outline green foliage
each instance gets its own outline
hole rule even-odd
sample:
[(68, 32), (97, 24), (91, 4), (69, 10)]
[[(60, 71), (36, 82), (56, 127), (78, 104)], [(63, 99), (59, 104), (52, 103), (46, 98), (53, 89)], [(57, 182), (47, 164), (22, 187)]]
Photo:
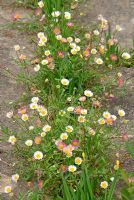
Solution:
[(63, 1), (61, 0), (54, 0), (56, 1), (50, 0), (43, 0), (43, 2), (45, 6), (44, 11), (49, 15), (51, 15), (52, 11), (57, 10), (55, 11), (60, 10), (60, 12), (63, 8)]
[(38, 0), (17, 0), (15, 1), (19, 4), (25, 5), (23, 6), (29, 7), (33, 9), (37, 7), (38, 5)]
[(132, 173), (128, 173), (130, 174), (126, 173), (123, 169), (121, 172), (122, 181), (123, 179), (124, 181), (124, 185), (121, 189), (121, 192), (122, 200), (132, 200), (134, 197), (134, 183), (133, 178), (134, 180), (134, 174)]
[[(122, 180), (124, 181), (124, 185), (121, 189), (121, 192), (122, 200), (133, 200), (134, 198), (134, 174), (133, 172), (129, 173), (128, 173), (123, 170), (122, 169), (121, 174)], [(132, 158), (133, 160), (134, 156), (133, 149), (132, 144), (133, 146), (133, 141), (131, 142), (126, 142), (126, 148), (129, 154)]]
[(76, 183), (75, 187), (77, 188), (75, 189), (72, 187), (68, 186), (66, 181), (64, 177), (62, 177), (63, 183), (63, 200), (81, 200), (81, 199), (85, 200), (89, 199), (94, 200), (94, 196), (93, 191), (92, 192), (93, 187), (91, 183), (91, 180), (89, 178), (90, 174), (87, 174), (87, 172), (86, 168), (84, 170), (83, 168), (81, 175), (80, 174), (80, 179), (79, 183)]
[[(17, 50), (18, 64), (24, 71), (18, 75), (18, 83), (23, 82), (26, 86), (28, 95), (24, 96), (25, 101), (15, 112), (13, 116), (14, 121), (19, 127), (19, 131), (9, 131), (3, 128), (3, 132), (7, 131), (6, 138), (11, 144), (15, 145), (15, 153), (20, 159), (18, 163), (18, 170), (21, 177), (27, 182), (36, 183), (38, 191), (29, 191), (27, 195), (28, 200), (42, 200), (43, 194), (51, 195), (52, 199), (75, 200), (113, 200), (114, 193), (120, 174), (120, 170), (114, 170), (114, 164), (111, 160), (114, 145), (111, 141), (112, 131), (115, 121), (112, 117), (112, 112), (109, 117), (104, 116), (107, 107), (101, 107), (105, 99), (105, 93), (111, 94), (112, 89), (116, 85), (117, 77), (110, 79), (108, 73), (122, 65), (128, 66), (133, 63), (132, 57), (128, 53), (127, 58), (122, 56), (123, 51), (115, 40), (116, 30), (113, 34), (110, 26), (105, 19), (106, 26), (106, 30), (102, 28), (104, 18), (96, 25), (96, 30), (86, 31), (82, 30), (71, 22), (71, 13), (69, 13), (69, 19), (65, 17), (65, 9), (64, 2), (60, 0), (44, 0), (43, 14), (46, 13), (45, 25), (31, 24), (27, 26), (28, 30), (39, 29), (38, 38), (33, 40), (37, 47), (35, 50), (35, 58), (34, 62), (26, 58), (22, 53), (22, 49)], [(75, 172), (69, 171), (69, 166), (75, 164), (77, 167)], [(59, 10), (61, 14), (57, 17), (52, 17), (52, 12)], [(107, 181), (108, 184), (106, 188), (100, 187), (101, 181)], [(38, 151), (42, 153), (43, 157), (39, 159), (34, 155)], [(18, 139), (14, 142), (8, 140), (13, 134)], [(51, 125), (51, 130), (44, 130), (44, 125)], [(78, 164), (75, 160), (78, 156), (83, 162)], [(64, 139), (60, 135), (66, 132), (68, 137)], [(41, 192), (37, 181), (42, 181)], [(62, 79), (67, 79), (68, 84), (63, 84)], [(126, 143), (128, 149), (132, 154), (132, 148)], [(32, 142), (30, 146), (26, 143), (29, 138)], [(37, 102), (32, 101), (35, 97), (40, 97)], [(68, 131), (67, 126), (72, 126), (72, 130)], [(84, 93), (89, 90), (91, 96)], [(114, 182), (110, 181), (110, 177), (114, 177)], [(35, 7), (38, 1), (32, 2)], [(68, 111), (70, 107), (74, 107), (72, 111)], [(23, 119), (26, 114), (27, 120)], [(36, 71), (35, 67), (40, 67)], [(26, 101), (30, 101), (28, 106)], [(119, 121), (124, 121), (120, 117)], [(60, 38), (56, 36), (61, 34)], [(100, 123), (101, 119), (104, 123)], [(119, 164), (115, 167), (119, 168)], [(42, 63), (45, 59), (45, 64)], [(31, 125), (34, 128), (30, 129)], [(70, 42), (70, 36), (72, 41)], [(33, 108), (33, 102), (35, 107)], [(22, 198), (20, 193), (20, 199)]]
[(134, 144), (130, 144), (129, 142), (126, 142), (126, 148), (129, 154), (131, 155), (132, 159), (134, 159), (134, 150), (132, 146)]
[(101, 198), (97, 197), (94, 193), (95, 185), (94, 179), (92, 178), (92, 174), (90, 174), (87, 170), (86, 166), (83, 166), (82, 173), (81, 171), (80, 177), (80, 181), (75, 183), (75, 185), (69, 186), (67, 182), (68, 180), (65, 179), (63, 175), (62, 176), (63, 186), (62, 195), (63, 193), (63, 198), (59, 197), (58, 196), (57, 200), (79, 200), (84, 199), (82, 200), (87, 200), (91, 199), (92, 200), (101, 199), (110, 200), (114, 200), (114, 197), (113, 197), (117, 181), (118, 177), (118, 172), (115, 177), (115, 178), (110, 187), (106, 193), (102, 193), (101, 196)]

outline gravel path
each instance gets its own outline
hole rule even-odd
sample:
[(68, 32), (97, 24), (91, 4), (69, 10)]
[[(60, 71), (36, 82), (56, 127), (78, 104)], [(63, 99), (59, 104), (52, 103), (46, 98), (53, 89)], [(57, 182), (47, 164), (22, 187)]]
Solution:
[[(18, 13), (19, 13), (22, 19), (19, 19), (24, 22), (29, 20), (30, 19), (31, 11), (24, 8), (17, 8), (12, 0), (0, 0), (0, 70), (0, 113), (1, 113), (0, 117), (0, 121), (1, 125), (4, 125), (12, 129), (16, 128), (16, 124), (10, 122), (13, 120), (11, 120), (6, 117), (6, 113), (10, 111), (9, 109), (9, 105), (12, 101), (17, 100), (19, 96), (23, 93), (24, 89), (22, 85), (18, 85), (15, 80), (5, 76), (5, 70), (8, 69), (14, 73), (12, 74), (17, 74), (20, 70), (16, 63), (15, 65), (14, 59), (16, 58), (16, 54), (14, 49), (14, 45), (18, 44), (22, 47), (24, 48), (23, 52), (27, 54), (25, 55), (31, 56), (31, 53), (27, 50), (27, 46), (29, 50), (29, 40), (27, 35), (18, 31), (10, 26), (13, 21), (13, 14)], [(11, 182), (11, 175), (15, 173), (15, 163), (16, 161), (11, 152), (12, 148), (8, 143), (4, 143), (0, 142), (0, 194), (3, 193), (4, 187), (7, 185), (11, 185), (15, 189), (16, 185)], [(0, 199), (4, 200), (8, 199), (7, 195), (0, 195)], [(13, 199), (17, 200), (16, 193)], [(2, 133), (0, 133), (0, 140), (1, 142)], [(18, 186), (17, 186), (16, 191), (20, 190), (19, 189)], [(22, 186), (20, 182), (19, 187), (23, 187)]]
[[(119, 33), (118, 38), (119, 41), (123, 47), (130, 47), (130, 49), (133, 45), (134, 33), (134, 0), (84, 0), (82, 4), (78, 7), (78, 10), (80, 15), (78, 15), (78, 11), (77, 14), (78, 18), (77, 22), (83, 26), (89, 26), (89, 27), (97, 21), (98, 15), (102, 14), (103, 16), (111, 22), (112, 27), (115, 27), (116, 24), (120, 25), (123, 29), (123, 31)], [(126, 114), (126, 118), (128, 121), (125, 131), (128, 135), (129, 137), (129, 141), (132, 142), (134, 141), (134, 66), (129, 67), (131, 68), (125, 68), (119, 69), (120, 71), (123, 75), (123, 77), (125, 88), (118, 88), (114, 90), (115, 96), (114, 100), (107, 103), (107, 107), (111, 112), (116, 114), (118, 109), (120, 108), (125, 110)], [(134, 164), (134, 160), (129, 156), (124, 147), (124, 142), (121, 140), (123, 139), (119, 139), (114, 142), (117, 142), (120, 147), (119, 151), (117, 150), (120, 154), (120, 159), (122, 163), (122, 165), (127, 172), (133, 172)], [(119, 188), (121, 187), (122, 183), (118, 186), (117, 192), (116, 190), (117, 196), (120, 200), (120, 195)], [(124, 125), (122, 125), (120, 131), (119, 136), (121, 136), (124, 131)]]
[(118, 24), (121, 26), (122, 26), (123, 30), (119, 38), (123, 45), (125, 46), (127, 45), (132, 46), (132, 39), (134, 39), (134, 0), (83, 0), (82, 6), (81, 4), (79, 11), (84, 13), (84, 15), (78, 20), (82, 21), (82, 25), (90, 25), (95, 22), (99, 14), (101, 14), (110, 21), (111, 21), (112, 25), (114, 26)]
[[(8, 78), (4, 76), (4, 69), (8, 68), (15, 73), (19, 72), (18, 66), (14, 64), (15, 52), (13, 48), (14, 44), (18, 44), (25, 47), (29, 47), (28, 39), (26, 35), (12, 29), (9, 25), (12, 21), (12, 13), (16, 12), (20, 13), (24, 20), (29, 20), (31, 11), (21, 8), (15, 8), (12, 0), (0, 0), (0, 25), (1, 29), (0, 36), (0, 61), (1, 59), (0, 67), (1, 71), (0, 82), (0, 94), (1, 92), (0, 101), (0, 110), (1, 114), (0, 121), (5, 125), (11, 128), (15, 127), (15, 124), (10, 124), (9, 121), (6, 117), (6, 113), (9, 111), (8, 106), (10, 102), (18, 98), (23, 92), (23, 86), (17, 85), (16, 81)], [(113, 26), (117, 24), (121, 25), (124, 29), (121, 34), (119, 38), (123, 45), (127, 45), (132, 46), (132, 39), (134, 36), (134, 0), (110, 0), (112, 1), (104, 0), (85, 0), (83, 4), (80, 6), (79, 11), (84, 13), (84, 16), (78, 17), (78, 21), (83, 25), (89, 25), (95, 22), (99, 14), (101, 14), (112, 22)], [(120, 93), (112, 105), (115, 111), (119, 107), (120, 107), (127, 111), (127, 118), (129, 121), (128, 133), (133, 136), (134, 132), (134, 126), (133, 128), (134, 120), (134, 68), (125, 69), (125, 67), (122, 71), (125, 80), (127, 80), (126, 85), (126, 90), (127, 92), (123, 97)], [(0, 182), (0, 195), (3, 191), (4, 186), (8, 184), (12, 184), (10, 178), (14, 171), (14, 159), (11, 160), (11, 147), (7, 143), (3, 144), (0, 143), (0, 157), (3, 161), (0, 161), (0, 173), (1, 177)], [(133, 165), (132, 160), (129, 160), (125, 166), (128, 171), (132, 171)], [(5, 196), (0, 196), (0, 200), (2, 198), (5, 200), (8, 198)], [(17, 196), (13, 198), (17, 200)], [(16, 185), (11, 185), (14, 187)]]

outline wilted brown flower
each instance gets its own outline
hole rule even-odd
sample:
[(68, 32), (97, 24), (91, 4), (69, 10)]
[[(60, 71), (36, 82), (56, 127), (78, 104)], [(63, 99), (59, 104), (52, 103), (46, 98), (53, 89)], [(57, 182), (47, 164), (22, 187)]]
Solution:
[(68, 168), (67, 167), (66, 165), (61, 164), (59, 170), (63, 172), (66, 172)]
[(92, 104), (95, 108), (96, 107), (100, 108), (101, 107), (101, 103), (97, 100), (98, 101), (93, 101)]
[(86, 100), (86, 96), (82, 96), (78, 98), (80, 99), (79, 100), (80, 102), (84, 102)]
[(60, 35), (61, 32), (60, 29), (61, 28), (55, 27), (53, 31), (55, 35)]
[(37, 58), (33, 60), (32, 59), (31, 64), (38, 64), (39, 63), (39, 59)]
[(74, 113), (79, 115), (79, 113), (80, 115), (82, 111), (82, 107), (80, 106), (79, 106), (74, 109)]
[(23, 61), (24, 60), (26, 60), (26, 55), (22, 54), (19, 56), (19, 59)]
[(39, 145), (41, 142), (41, 137), (40, 136), (36, 136), (34, 140), (35, 144)]
[(22, 16), (18, 13), (14, 13), (12, 16), (13, 21), (16, 21), (22, 18)]

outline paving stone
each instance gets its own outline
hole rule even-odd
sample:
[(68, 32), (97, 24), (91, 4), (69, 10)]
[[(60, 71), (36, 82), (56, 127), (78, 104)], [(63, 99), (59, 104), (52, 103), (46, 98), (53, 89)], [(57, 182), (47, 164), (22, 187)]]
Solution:
[[(1, 59), (0, 66), (1, 71), (0, 74), (0, 112), (1, 114), (0, 119), (0, 123), (2, 126), (6, 126), (13, 130), (18, 128), (16, 124), (6, 117), (6, 113), (10, 111), (9, 104), (12, 101), (17, 100), (19, 96), (23, 93), (24, 89), (20, 84), (18, 85), (15, 79), (9, 79), (11, 78), (5, 76), (5, 71), (7, 67), (14, 74), (15, 74), (19, 73), (21, 69), (15, 64), (14, 59), (16, 59), (16, 55), (15, 51), (13, 47), (14, 45), (18, 44), (22, 47), (26, 47), (26, 49), (24, 49), (24, 53), (30, 58), (32, 57), (32, 54), (31, 54), (33, 47), (29, 42), (29, 39), (27, 35), (16, 30), (18, 29), (14, 30), (8, 25), (13, 22), (12, 19), (12, 13), (17, 12), (22, 16), (22, 21), (25, 22), (30, 20), (31, 18), (31, 11), (27, 9), (23, 8), (18, 8), (14, 7), (13, 1), (5, 0), (0, 0), (0, 56), (0, 61)], [(5, 185), (11, 185), (13, 190), (15, 191), (14, 193), (14, 197), (12, 197), (12, 199), (17, 200), (18, 198), (18, 191), (23, 190), (24, 186), (20, 185), (20, 183), (16, 185), (11, 180), (11, 175), (15, 173), (16, 173), (15, 167), (16, 159), (13, 154), (12, 151), (12, 147), (8, 142), (2, 143), (1, 144), (1, 139), (0, 142), (0, 195), (0, 199), (5, 200), (9, 200), (8, 195), (4, 194), (3, 195)], [(0, 133), (0, 139), (4, 136)]]
[[(114, 27), (117, 23), (123, 27), (123, 30), (119, 37), (123, 45), (127, 45), (132, 46), (132, 39), (134, 36), (134, 0), (110, 0), (112, 1), (104, 0), (85, 0), (83, 4), (79, 7), (79, 12), (83, 12), (86, 14), (82, 17), (78, 17), (78, 23), (81, 23), (84, 27), (84, 25), (88, 25), (95, 22), (99, 14), (101, 14), (105, 17), (110, 20)], [(1, 68), (5, 68), (7, 67), (17, 73), (19, 70), (17, 65), (13, 64), (13, 60), (15, 57), (15, 53), (13, 49), (13, 45), (18, 44), (25, 46), (29, 46), (26, 37), (22, 34), (20, 34), (17, 30), (13, 30), (9, 28), (5, 29), (2, 28), (0, 35), (0, 46)], [(5, 117), (8, 110), (7, 106), (9, 102), (18, 98), (19, 94), (21, 94), (23, 90), (20, 86), (16, 85), (16, 82), (8, 79), (7, 77), (1, 76), (1, 93), (2, 95), (0, 99), (1, 108), (0, 112), (2, 113), (1, 120), (4, 124), (14, 127), (14, 125), (9, 123), (9, 120)], [(125, 97), (121, 97), (116, 101), (117, 105), (125, 109), (129, 120), (132, 125), (134, 124), (134, 115), (133, 111), (134, 111), (133, 105), (134, 99), (134, 90), (133, 92), (134, 80), (133, 76), (134, 74), (134, 70), (128, 69), (123, 69), (122, 73), (127, 77), (131, 79), (127, 82), (127, 92)], [(24, 21), (30, 20), (31, 11), (24, 9), (20, 8), (16, 10), (11, 4), (15, 1), (9, 0), (0, 0), (0, 26), (2, 27), (11, 22), (12, 12), (18, 12), (22, 17)], [(3, 165), (1, 162), (0, 169), (2, 172), (0, 182), (0, 193), (2, 193), (4, 188), (6, 184), (12, 184), (11, 181), (12, 170), (11, 166), (3, 163)], [(1, 146), (0, 152), (0, 158), (5, 162), (10, 162), (10, 153), (8, 144), (4, 144), (7, 146)], [(129, 133), (131, 135), (133, 129), (131, 129)], [(8, 199), (5, 195), (4, 200)], [(129, 168), (131, 165), (129, 162)], [(13, 184), (13, 189), (15, 186)], [(128, 165), (125, 167), (128, 168)], [(17, 197), (14, 198), (17, 200)]]
[(15, 189), (16, 184), (14, 183), (13, 182), (11, 179), (12, 178), (4, 174), (0, 174), (0, 194), (3, 193), (4, 193), (4, 188), (7, 186), (11, 186), (13, 191), (14, 187)]
[[(123, 46), (132, 46), (132, 40), (134, 37), (134, 21), (133, 23), (134, 17), (134, 0), (109, 0), (111, 1), (105, 0), (84, 0), (82, 4), (81, 6), (80, 4), (79, 12), (84, 12), (85, 15), (81, 17), (78, 19), (82, 25), (89, 25), (92, 23), (96, 22), (98, 15), (101, 14), (106, 18), (111, 21), (112, 27), (115, 27), (116, 24), (118, 24), (123, 27), (123, 31), (120, 33), (118, 38), (119, 38)], [(86, 4), (86, 8), (85, 6)]]

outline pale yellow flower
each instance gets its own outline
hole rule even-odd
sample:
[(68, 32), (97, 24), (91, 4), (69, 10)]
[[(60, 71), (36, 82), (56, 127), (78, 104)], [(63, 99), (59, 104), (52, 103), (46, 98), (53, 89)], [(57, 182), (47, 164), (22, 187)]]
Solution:
[(61, 12), (59, 11), (53, 11), (51, 14), (52, 16), (56, 18), (60, 16), (61, 14)]
[(19, 174), (15, 174), (13, 175), (12, 175), (11, 179), (15, 182), (17, 182), (19, 178)]
[(98, 121), (99, 124), (101, 125), (105, 124), (105, 119), (104, 118), (100, 118)]
[(37, 103), (31, 103), (30, 106), (31, 109), (37, 109), (37, 105), (38, 107)]
[(37, 35), (39, 39), (43, 38), (44, 37), (44, 33), (43, 32), (39, 32)]
[(92, 97), (93, 95), (93, 93), (89, 90), (85, 90), (84, 93), (84, 95), (88, 97)]
[(45, 53), (46, 56), (49, 56), (51, 54), (49, 50), (46, 50)]
[(40, 70), (40, 65), (38, 64), (34, 67), (34, 71), (37, 72)]
[(78, 118), (78, 122), (83, 123), (87, 120), (86, 119), (85, 116), (80, 115)]
[(104, 111), (106, 112), (103, 112), (103, 117), (107, 119), (111, 117), (111, 115), (108, 111)]
[(97, 50), (95, 49), (91, 49), (91, 54), (96, 54), (97, 52)]
[(23, 121), (27, 121), (28, 119), (28, 115), (27, 114), (23, 114), (21, 117), (21, 118)]
[(43, 65), (47, 65), (48, 64), (48, 60), (46, 59), (45, 59), (41, 61), (42, 66)]
[(32, 146), (33, 145), (33, 141), (31, 140), (26, 140), (25, 143), (26, 146)]
[(40, 38), (40, 42), (46, 43), (47, 42), (47, 38), (48, 37), (44, 36)]
[(103, 60), (100, 58), (98, 58), (94, 61), (99, 65), (103, 64)]
[(37, 109), (38, 112), (42, 112), (44, 109), (45, 108), (41, 105), (39, 105), (38, 104)]
[(91, 34), (90, 33), (86, 33), (85, 36), (86, 39), (90, 39), (91, 38)]
[(71, 133), (73, 131), (73, 127), (69, 125), (67, 126), (66, 127), (66, 131), (67, 133)]
[(38, 97), (32, 97), (31, 101), (34, 103), (38, 103), (39, 99)]
[(77, 52), (76, 48), (72, 49), (71, 48), (71, 53), (72, 55), (76, 55), (77, 53)]
[(41, 137), (45, 137), (46, 136), (46, 132), (42, 132), (40, 133)]
[(125, 116), (125, 111), (123, 110), (118, 110), (118, 115), (121, 117)]
[(80, 46), (76, 46), (75, 50), (78, 51), (80, 51), (81, 47), (80, 49)]
[(75, 49), (76, 47), (76, 43), (71, 42), (69, 46), (71, 47), (69, 48)]
[(64, 78), (61, 80), (62, 85), (66, 86), (69, 85), (69, 80)]
[(81, 112), (82, 115), (87, 115), (87, 109), (82, 109)]
[(68, 107), (67, 110), (69, 112), (73, 112), (74, 111), (74, 107)]
[(13, 135), (9, 137), (8, 142), (12, 144), (13, 146), (15, 144), (17, 140), (15, 136)]
[(62, 140), (66, 140), (68, 138), (68, 134), (66, 133), (62, 133), (60, 136), (61, 141)]
[(100, 34), (98, 30), (95, 30), (93, 31), (94, 35), (98, 36)]
[(108, 182), (107, 181), (103, 181), (102, 183), (101, 181), (100, 187), (104, 189), (106, 189), (108, 186)]
[(62, 35), (56, 35), (56, 39), (60, 41), (62, 39)]
[(114, 122), (115, 120), (116, 122), (117, 117), (115, 115), (111, 115), (111, 116)]
[(39, 7), (42, 8), (44, 7), (44, 3), (41, 1), (39, 1), (38, 4)]
[(40, 41), (39, 42), (38, 44), (40, 47), (45, 46), (45, 43)]
[(95, 131), (91, 128), (89, 126), (89, 130), (88, 131), (90, 135), (94, 136), (95, 135)]
[(14, 45), (14, 47), (15, 51), (19, 51), (20, 50), (20, 46), (18, 45)]
[(80, 43), (81, 40), (79, 38), (75, 38), (75, 42), (78, 43)]
[(11, 111), (7, 113), (6, 116), (8, 118), (12, 118), (13, 116), (13, 111)]
[(71, 13), (67, 12), (64, 12), (64, 15), (65, 19), (71, 19)]
[(77, 170), (76, 166), (72, 165), (71, 164), (68, 168), (68, 171), (71, 172), (75, 172)]
[(46, 108), (43, 108), (41, 112), (39, 112), (39, 115), (42, 116), (46, 116), (48, 112)]
[(77, 165), (81, 165), (82, 161), (82, 158), (78, 157), (76, 157), (75, 160), (75, 164)]
[(73, 40), (73, 38), (71, 37), (67, 37), (67, 40), (70, 44)]
[(51, 126), (49, 125), (45, 125), (43, 128), (44, 133), (45, 132), (49, 132), (51, 130)]
[(131, 58), (131, 55), (129, 53), (125, 52), (122, 54), (122, 58), (123, 58), (127, 60)]
[(43, 153), (40, 151), (36, 151), (34, 154), (34, 158), (35, 160), (39, 160), (43, 159)]
[(4, 188), (4, 192), (7, 193), (11, 193), (12, 189), (12, 187), (11, 186), (7, 186)]
[(120, 25), (116, 25), (115, 29), (117, 29), (115, 30), (119, 32), (122, 31), (122, 27)]

